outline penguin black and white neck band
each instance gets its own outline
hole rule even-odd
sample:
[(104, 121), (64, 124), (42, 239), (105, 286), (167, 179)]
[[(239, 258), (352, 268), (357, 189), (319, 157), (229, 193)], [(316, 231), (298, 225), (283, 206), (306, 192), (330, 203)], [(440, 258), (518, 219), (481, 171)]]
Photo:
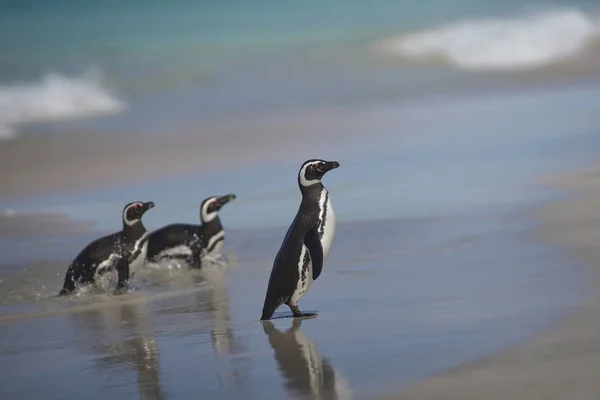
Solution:
[(298, 303), (321, 273), (323, 264), (329, 253), (335, 235), (335, 215), (333, 210), (329, 193), (320, 181), (328, 171), (339, 167), (339, 162), (312, 159), (303, 163), (298, 174), (298, 182), (302, 197), (301, 204), (294, 220), (289, 228), (274, 262), (269, 281), (262, 313), (261, 320), (269, 320), (277, 308), (283, 304), (289, 305), (294, 317), (310, 316), (315, 314), (303, 314), (299, 311)]
[(225, 234), (219, 215), (219, 210), (226, 204), (237, 197), (234, 193), (222, 196), (214, 196), (207, 198), (201, 203), (200, 214), (201, 225), (177, 223), (168, 225), (156, 230), (149, 235), (148, 260), (154, 262), (159, 262), (165, 260), (180, 260), (195, 268), (202, 268), (202, 257), (206, 255), (213, 257), (221, 255)]
[(128, 280), (130, 275), (140, 268), (145, 262), (147, 247), (147, 232), (141, 220), (146, 211), (154, 207), (155, 203), (137, 201), (128, 204), (123, 208), (122, 217), (123, 227), (121, 231), (96, 239), (87, 245), (76, 257), (67, 270), (63, 287), (58, 295), (65, 295), (73, 292), (78, 285), (94, 283), (96, 279), (105, 273), (116, 269), (118, 273), (117, 289), (123, 289)]
[(201, 207), (202, 237), (203, 237), (204, 249), (207, 255), (212, 256), (216, 256), (221, 255), (224, 243), (225, 232), (220, 219), (219, 212), (224, 205), (236, 198), (236, 194), (228, 194), (223, 196), (207, 198), (202, 202)]

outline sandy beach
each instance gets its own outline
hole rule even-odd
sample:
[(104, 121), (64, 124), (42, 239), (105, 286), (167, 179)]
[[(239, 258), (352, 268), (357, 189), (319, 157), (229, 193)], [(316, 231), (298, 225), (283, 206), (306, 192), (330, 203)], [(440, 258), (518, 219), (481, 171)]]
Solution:
[(306, 158), (316, 142), (325, 148), (332, 146), (341, 134), (349, 145), (357, 133), (366, 126), (365, 118), (352, 118), (352, 113), (330, 109), (308, 110), (300, 115), (294, 114), (242, 115), (206, 122), (201, 125), (184, 128), (167, 135), (152, 136), (143, 132), (119, 133), (72, 132), (59, 135), (39, 136), (26, 136), (9, 141), (0, 141), (0, 201), (44, 193), (58, 193), (65, 190), (87, 189), (113, 185), (125, 185), (176, 176), (205, 170), (207, 174), (220, 170), (230, 171), (254, 165), (266, 165), (284, 160), (295, 155)]
[(0, 216), (0, 237), (7, 238), (35, 238), (40, 236), (73, 234), (90, 232), (94, 226), (94, 223), (89, 221), (73, 221), (68, 215), (56, 213), (34, 213), (20, 214), (13, 210), (7, 209)]
[(554, 184), (577, 191), (569, 199), (553, 203), (543, 207), (538, 216), (542, 222), (541, 236), (568, 249), (571, 254), (583, 264), (574, 266), (585, 270), (591, 290), (587, 299), (574, 315), (559, 323), (557, 327), (534, 339), (500, 354), (460, 366), (438, 377), (424, 381), (393, 395), (385, 397), (391, 399), (522, 399), (591, 400), (600, 397), (600, 385), (597, 378), (597, 372), (600, 367), (600, 323), (598, 318), (600, 311), (600, 297), (597, 293), (599, 278), (597, 265), (600, 261), (600, 214), (598, 210), (600, 199), (600, 168), (591, 169), (548, 180)]
[[(572, 335), (567, 320), (586, 321), (572, 311), (586, 299), (589, 281), (574, 252), (565, 251), (563, 232), (580, 232), (581, 222), (558, 203), (554, 189), (538, 185), (540, 178), (577, 168), (582, 162), (597, 158), (599, 145), (591, 118), (596, 113), (598, 91), (591, 87), (574, 86), (428, 100), (373, 105), (363, 109), (327, 108), (288, 114), (245, 116), (205, 123), (197, 137), (188, 130), (168, 136), (63, 133), (21, 137), (0, 144), (3, 183), (0, 240), (0, 396), (63, 399), (75, 390), (86, 390), (91, 399), (188, 398), (376, 398), (407, 389), (407, 396), (448, 371), (468, 371), (466, 366), (493, 355), (494, 360), (517, 355), (512, 365), (526, 366), (514, 348), (541, 336), (551, 343)], [(220, 212), (226, 230), (225, 263), (198, 274), (179, 266), (149, 265), (132, 279), (130, 292), (118, 297), (92, 291), (66, 298), (54, 297), (74, 256), (91, 240), (120, 228), (122, 204), (132, 198), (152, 200), (158, 205), (143, 219), (148, 231), (173, 222), (197, 222), (199, 202), (209, 195), (234, 192), (238, 197)], [(316, 156), (339, 160), (341, 167), (325, 179), (337, 214), (336, 238), (324, 272), (302, 303), (302, 310), (319, 312), (319, 317), (300, 321), (282, 318), (263, 325), (257, 320), (274, 258), (300, 200), (296, 177), (299, 162)], [(457, 378), (457, 399), (475, 383)], [(574, 203), (578, 212), (593, 211), (594, 198), (587, 205)], [(561, 196), (574, 188), (559, 186)], [(535, 212), (542, 206), (546, 207), (540, 220)], [(519, 372), (524, 386), (531, 381)], [(154, 180), (144, 180), (149, 170)]]

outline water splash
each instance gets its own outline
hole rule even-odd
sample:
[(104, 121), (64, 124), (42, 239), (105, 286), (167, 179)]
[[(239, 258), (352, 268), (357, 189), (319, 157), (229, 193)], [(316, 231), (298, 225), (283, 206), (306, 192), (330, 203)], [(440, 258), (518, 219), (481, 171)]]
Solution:
[(51, 73), (44, 76), (37, 82), (25, 82), (7, 85), (0, 85), (0, 138), (9, 139), (16, 135), (18, 126), (27, 123), (39, 123), (60, 121), (112, 114), (120, 112), (127, 106), (106, 88), (101, 71), (95, 68), (91, 68), (80, 76), (69, 77), (59, 73)]
[(374, 45), (378, 51), (410, 59), (421, 59), (441, 56), (457, 67), (470, 70), (503, 70), (540, 68), (579, 55), (595, 40), (600, 39), (600, 20), (598, 16), (575, 9), (563, 9), (561, 10), (549, 10), (508, 18), (491, 18), (461, 21), (422, 31), (403, 35), (380, 41)]

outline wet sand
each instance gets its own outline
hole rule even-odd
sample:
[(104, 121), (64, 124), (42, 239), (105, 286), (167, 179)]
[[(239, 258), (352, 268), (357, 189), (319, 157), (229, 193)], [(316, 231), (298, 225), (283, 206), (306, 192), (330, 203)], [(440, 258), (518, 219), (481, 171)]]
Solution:
[[(575, 300), (569, 287), (577, 287), (577, 277), (562, 269), (560, 257), (553, 249), (528, 241), (530, 227), (515, 216), (502, 214), (443, 218), (406, 219), (339, 223), (336, 241), (323, 276), (302, 303), (302, 310), (320, 312), (319, 317), (299, 321), (284, 317), (262, 325), (258, 319), (272, 260), (287, 227), (229, 230), (225, 253), (230, 261), (224, 269), (211, 269), (199, 274), (181, 269), (145, 269), (132, 283), (134, 291), (118, 297), (98, 293), (58, 299), (50, 297), (59, 288), (67, 261), (95, 232), (53, 243), (56, 261), (30, 263), (14, 267), (0, 298), (2, 309), (0, 363), (2, 390), (7, 395), (32, 398), (44, 393), (47, 398), (62, 398), (74, 390), (87, 390), (89, 398), (186, 398), (199, 395), (210, 398), (371, 398), (487, 352), (500, 350), (548, 327)], [(513, 260), (522, 260), (526, 265), (515, 269)], [(552, 296), (566, 291), (571, 300)], [(276, 315), (290, 315), (284, 307)], [(36, 385), (26, 384), (35, 375)]]
[[(483, 356), (498, 353), (554, 327), (579, 304), (584, 293), (580, 271), (561, 248), (538, 238), (529, 210), (549, 198), (530, 182), (543, 171), (562, 170), (595, 151), (589, 118), (595, 112), (597, 91), (587, 88), (580, 103), (572, 103), (581, 94), (579, 89), (552, 97), (546, 93), (457, 100), (374, 108), (359, 116), (332, 113), (330, 126), (317, 117), (292, 124), (257, 122), (222, 132), (220, 144), (201, 146), (202, 138), (184, 134), (167, 137), (144, 137), (122, 136), (20, 138), (3, 149), (10, 161), (0, 160), (18, 179), (4, 171), (3, 199), (66, 189), (74, 191), (53, 204), (54, 209), (93, 221), (103, 230), (31, 236), (0, 236), (2, 279), (7, 279), (0, 292), (0, 397), (65, 398), (75, 392), (85, 392), (90, 399), (179, 398), (375, 398)], [(51, 297), (59, 290), (67, 265), (82, 247), (103, 232), (118, 230), (123, 198), (146, 196), (162, 205), (146, 218), (148, 230), (176, 220), (197, 222), (198, 202), (216, 187), (240, 195), (222, 215), (227, 230), (226, 253), (231, 263), (208, 277), (177, 268), (148, 268), (134, 278), (131, 293), (116, 297), (93, 293), (66, 298)], [(339, 219), (335, 242), (321, 278), (302, 301), (302, 310), (319, 312), (319, 317), (295, 322), (287, 317), (262, 325), (258, 320), (273, 259), (298, 205), (297, 160), (315, 156), (336, 157), (343, 166), (327, 180)], [(209, 170), (232, 169), (216, 178), (223, 187), (201, 174), (192, 186), (187, 180), (160, 179), (148, 188), (130, 185), (132, 180), (142, 179), (146, 167), (158, 173), (174, 174), (212, 162)], [(316, 156), (312, 141), (319, 134), (330, 146)], [(36, 210), (53, 201), (44, 196), (28, 200)], [(294, 162), (259, 169), (280, 157)], [(191, 186), (195, 189), (185, 202), (178, 202)], [(246, 130), (259, 136), (238, 139)], [(166, 147), (174, 159), (160, 157)], [(49, 143), (69, 139), (68, 146)], [(21, 203), (5, 205), (21, 210)], [(277, 315), (290, 315), (283, 307)]]
[[(508, 108), (513, 104), (521, 104), (523, 108), (514, 110), (518, 114), (536, 105), (531, 101), (544, 93), (551, 99), (563, 91), (581, 92), (591, 99), (568, 112), (577, 114), (577, 124), (592, 125), (598, 120), (594, 89), (599, 82), (580, 77), (573, 81), (544, 80), (540, 82), (505, 82), (500, 78), (485, 85), (445, 91), (421, 92), (417, 95), (393, 98), (374, 103), (316, 107), (273, 112), (265, 111), (260, 113), (236, 112), (224, 117), (208, 118), (197, 124), (181, 126), (175, 131), (166, 133), (91, 131), (70, 130), (67, 126), (58, 133), (25, 133), (12, 140), (0, 142), (0, 201), (14, 201), (23, 197), (121, 185), (125, 186), (192, 173), (249, 169), (253, 166), (314, 157), (317, 142), (319, 157), (339, 157), (343, 154), (374, 153), (397, 146), (400, 152), (404, 145), (411, 146), (412, 139), (403, 140), (403, 136), (422, 136), (421, 140), (427, 141), (445, 131), (451, 131), (461, 117), (475, 125), (462, 127), (465, 135), (488, 122), (475, 120), (473, 114), (487, 115), (491, 120), (490, 110)], [(545, 123), (543, 118), (526, 119), (515, 115), (516, 131), (529, 126), (529, 122)], [(394, 137), (388, 144), (381, 140), (390, 134)], [(501, 128), (503, 121), (491, 122)]]
[(507, 352), (460, 366), (438, 377), (427, 380), (386, 398), (397, 399), (519, 399), (591, 400), (600, 398), (600, 384), (597, 379), (600, 366), (600, 297), (598, 289), (600, 282), (597, 266), (600, 261), (600, 212), (598, 208), (600, 201), (600, 167), (577, 173), (565, 175), (548, 180), (554, 184), (579, 191), (569, 199), (548, 205), (541, 209), (539, 216), (543, 223), (541, 234), (544, 238), (565, 247), (578, 259), (583, 261), (584, 266), (574, 267), (586, 271), (591, 288), (589, 297), (580, 309), (556, 328)]
[(28, 238), (51, 235), (60, 235), (89, 232), (96, 225), (90, 221), (74, 221), (68, 215), (57, 213), (18, 213), (10, 208), (0, 213), (0, 237), (11, 238), (28, 237)]
[(364, 119), (352, 118), (352, 113), (329, 109), (325, 110), (310, 110), (301, 114), (236, 115), (226, 119), (209, 121), (197, 126), (190, 127), (165, 135), (153, 135), (142, 132), (116, 133), (75, 132), (58, 135), (26, 135), (10, 141), (0, 141), (0, 200), (9, 200), (25, 196), (79, 189), (86, 189), (112, 185), (125, 185), (153, 180), (198, 171), (233, 170), (280, 161), (290, 158), (305, 159), (314, 156), (314, 142), (318, 141), (322, 153), (332, 152), (341, 136), (347, 146), (354, 141), (354, 136), (368, 125)]

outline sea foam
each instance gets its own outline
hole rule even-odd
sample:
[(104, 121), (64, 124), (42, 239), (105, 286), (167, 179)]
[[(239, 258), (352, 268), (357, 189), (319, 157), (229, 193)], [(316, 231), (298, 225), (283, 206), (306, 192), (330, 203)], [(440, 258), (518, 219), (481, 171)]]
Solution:
[(7, 85), (0, 85), (0, 138), (8, 139), (15, 136), (19, 125), (27, 123), (37, 123), (61, 121), (117, 113), (125, 109), (125, 103), (120, 100), (105, 87), (102, 81), (102, 75), (98, 69), (91, 69), (79, 76), (70, 77), (57, 73), (53, 73), (43, 76), (38, 82), (24, 82)]
[(579, 55), (594, 40), (600, 37), (600, 17), (574, 9), (539, 11), (505, 19), (493, 18), (461, 21), (426, 30), (406, 34), (383, 40), (374, 45), (379, 51), (410, 59), (420, 59), (434, 56), (443, 57), (455, 66), (463, 69), (478, 70), (501, 70), (538, 68)]

